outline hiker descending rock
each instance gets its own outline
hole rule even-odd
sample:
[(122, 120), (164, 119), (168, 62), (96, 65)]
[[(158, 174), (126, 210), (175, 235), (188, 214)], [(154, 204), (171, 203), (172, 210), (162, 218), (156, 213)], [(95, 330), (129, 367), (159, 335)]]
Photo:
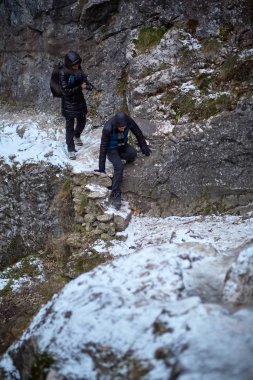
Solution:
[(121, 184), (123, 176), (123, 170), (124, 166), (122, 160), (129, 162), (133, 162), (137, 155), (136, 149), (128, 143), (128, 135), (130, 130), (134, 134), (137, 140), (143, 154), (149, 156), (151, 152), (150, 148), (148, 146), (141, 130), (134, 120), (124, 113), (123, 112), (119, 112), (108, 120), (105, 124), (103, 128), (100, 147), (99, 162), (99, 169), (95, 171), (105, 173), (105, 169), (106, 155), (113, 166), (114, 172), (112, 182), (111, 200), (113, 205), (116, 209), (120, 209), (121, 205)]

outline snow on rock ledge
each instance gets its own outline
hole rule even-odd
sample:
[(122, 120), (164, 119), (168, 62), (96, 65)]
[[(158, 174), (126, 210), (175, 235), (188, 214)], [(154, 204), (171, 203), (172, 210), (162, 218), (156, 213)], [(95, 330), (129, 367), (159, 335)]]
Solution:
[(223, 291), (223, 301), (225, 302), (232, 303), (237, 305), (252, 304), (253, 302), (253, 243), (251, 242), (246, 248), (241, 251), (237, 259), (233, 264), (231, 268), (226, 277), (224, 290)]
[(56, 359), (52, 369), (56, 369), (68, 380), (119, 378), (126, 379), (133, 378), (134, 371), (139, 370), (139, 378), (153, 380), (171, 378), (177, 373), (177, 379), (184, 380), (202, 379), (209, 380), (217, 379), (226, 380), (250, 379), (253, 375), (252, 361), (253, 347), (253, 338), (252, 311), (245, 309), (232, 314), (222, 306), (211, 304), (202, 304), (199, 297), (187, 297), (183, 282), (183, 272), (190, 269), (191, 262), (201, 259), (201, 254), (196, 252), (196, 246), (186, 248), (175, 244), (165, 244), (161, 246), (144, 249), (137, 253), (120, 258), (109, 265), (100, 266), (91, 272), (81, 275), (70, 283), (44, 307), (40, 311), (20, 341), (0, 360), (0, 366), (6, 370), (6, 380), (19, 378), (16, 371), (28, 371), (25, 354), (28, 350), (35, 356), (39, 353), (46, 353)]

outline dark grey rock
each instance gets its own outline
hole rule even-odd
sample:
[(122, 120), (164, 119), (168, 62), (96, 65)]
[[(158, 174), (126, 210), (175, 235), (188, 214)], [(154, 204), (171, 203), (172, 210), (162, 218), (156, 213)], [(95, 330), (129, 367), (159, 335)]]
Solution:
[(154, 140), (152, 156), (139, 158), (136, 163), (125, 167), (125, 179), (123, 183), (123, 191), (127, 193), (130, 201), (144, 212), (149, 212), (154, 203), (160, 207), (160, 215), (165, 216), (171, 214), (186, 214), (200, 212), (207, 214), (214, 212), (230, 212), (233, 208), (251, 203), (253, 199), (253, 165), (252, 112), (248, 111), (243, 114), (230, 113), (211, 119), (210, 128), (206, 128), (203, 136), (200, 141), (190, 134), (187, 142), (181, 137), (177, 143), (165, 142), (159, 146)]
[[(1, 198), (0, 211), (3, 216), (0, 220), (0, 267), (2, 268), (15, 262), (19, 259), (32, 253), (36, 252), (43, 247), (50, 236), (58, 237), (63, 234), (66, 227), (60, 221), (60, 216), (55, 205), (55, 209), (52, 207), (55, 196), (59, 190), (64, 180), (64, 175), (59, 175), (59, 168), (46, 165), (24, 165), (19, 171), (16, 168), (2, 165), (0, 169), (0, 177), (2, 185), (0, 191), (0, 200)], [(71, 208), (68, 213), (71, 215)]]

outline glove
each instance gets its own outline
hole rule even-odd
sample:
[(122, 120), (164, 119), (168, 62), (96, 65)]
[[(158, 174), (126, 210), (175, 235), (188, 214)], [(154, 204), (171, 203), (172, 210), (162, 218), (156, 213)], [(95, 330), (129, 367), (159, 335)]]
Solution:
[(95, 169), (94, 172), (105, 173), (106, 173), (105, 170), (97, 169)]
[(93, 85), (89, 83), (89, 84), (86, 85), (86, 89), (87, 91), (91, 91), (95, 88), (94, 87)]
[(147, 145), (142, 148), (142, 153), (147, 156), (150, 156), (151, 152), (151, 150)]

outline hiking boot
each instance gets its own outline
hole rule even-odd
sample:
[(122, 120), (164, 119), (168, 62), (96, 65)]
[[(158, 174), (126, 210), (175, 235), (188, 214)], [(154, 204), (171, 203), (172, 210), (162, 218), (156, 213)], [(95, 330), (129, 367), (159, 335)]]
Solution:
[(81, 139), (79, 138), (81, 137), (76, 137), (75, 136), (74, 141), (77, 146), (83, 146), (83, 143)]
[(68, 151), (68, 155), (69, 159), (74, 160), (76, 159), (76, 156), (74, 151), (70, 151), (69, 153)]
[(115, 193), (112, 193), (111, 196), (111, 202), (115, 209), (118, 210), (121, 208), (121, 193), (119, 192)]

